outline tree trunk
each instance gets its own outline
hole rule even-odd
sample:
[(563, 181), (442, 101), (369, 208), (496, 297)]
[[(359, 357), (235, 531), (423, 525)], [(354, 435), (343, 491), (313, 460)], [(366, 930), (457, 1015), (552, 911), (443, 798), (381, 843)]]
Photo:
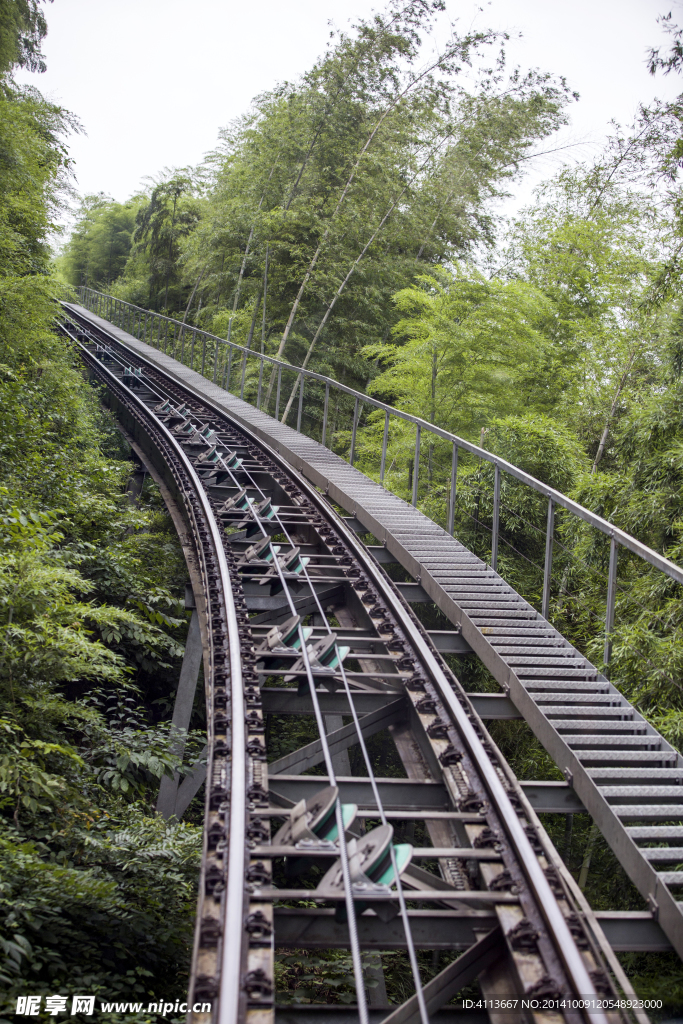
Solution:
[(165, 286), (165, 303), (164, 308), (168, 310), (168, 293), (170, 273), (170, 266), (172, 261), (173, 233), (177, 201), (177, 195), (174, 199), (173, 210), (169, 243), (169, 265), (167, 270)]
[(594, 475), (603, 456), (609, 432), (610, 424), (616, 410), (617, 404), (635, 357), (635, 349), (629, 357), (628, 363), (621, 377), (608, 414), (591, 471), (591, 475)]

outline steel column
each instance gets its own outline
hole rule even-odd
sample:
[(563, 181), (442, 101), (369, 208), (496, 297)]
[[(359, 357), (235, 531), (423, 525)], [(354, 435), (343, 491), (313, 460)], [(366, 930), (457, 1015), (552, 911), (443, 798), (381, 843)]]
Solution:
[(383, 483), (385, 474), (387, 446), (388, 442), (389, 416), (389, 412), (385, 411), (385, 418), (383, 440), (381, 457), (380, 478), (380, 483)]
[(301, 426), (303, 406), (304, 378), (303, 372), (300, 376), (299, 401), (298, 405), (297, 426), (297, 432), (301, 432)]
[(456, 497), (458, 461), (458, 444), (453, 444), (451, 477), (450, 488), (448, 518), (448, 533), (454, 537), (454, 524)]
[(552, 568), (553, 548), (554, 520), (554, 502), (550, 497), (548, 505), (546, 540), (544, 570), (544, 578), (542, 604), (542, 615), (547, 620), (549, 616), (549, 610)]
[[(191, 617), (172, 718), (173, 736), (173, 752), (182, 758), (189, 728), (197, 683), (203, 654), (198, 612), (195, 608)], [(175, 815), (177, 794), (180, 774), (176, 772), (173, 779), (163, 775), (160, 785), (156, 809), (165, 819)]]
[(264, 364), (263, 355), (261, 355), (259, 369), (258, 387), (257, 398), (257, 409), (260, 409), (261, 405), (262, 386), (263, 374), (263, 368)]
[(326, 384), (325, 393), (324, 408), (322, 430), (322, 437), (321, 442), (324, 447), (326, 444), (327, 419), (328, 415), (329, 393), (329, 383)]
[(356, 396), (354, 407), (351, 444), (350, 455), (350, 465), (354, 466), (356, 433), (359, 415), (359, 400)]
[(492, 534), (491, 567), (497, 572), (499, 532), (500, 494), (500, 468), (496, 464), (494, 475), (494, 489), (493, 512)]
[(229, 391), (230, 387), (231, 379), (231, 369), (233, 354), (233, 348), (232, 344), (229, 344), (228, 353), (228, 357), (226, 373), (225, 384), (225, 390)]
[(610, 541), (610, 557), (608, 573), (608, 583), (605, 628), (604, 662), (606, 666), (609, 665), (611, 659), (612, 645), (611, 635), (614, 624), (617, 572), (618, 546), (614, 536)]
[(413, 476), (412, 499), (412, 505), (416, 507), (418, 498), (418, 486), (419, 472), (420, 454), (421, 428), (419, 424), (416, 427), (416, 437), (414, 461)]

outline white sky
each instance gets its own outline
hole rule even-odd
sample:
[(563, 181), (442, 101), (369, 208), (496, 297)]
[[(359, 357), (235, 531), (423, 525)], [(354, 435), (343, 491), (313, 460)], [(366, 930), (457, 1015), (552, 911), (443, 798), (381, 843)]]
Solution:
[[(196, 0), (57, 0), (46, 7), (49, 31), (44, 47), (48, 68), (44, 75), (21, 73), (18, 78), (36, 85), (44, 94), (68, 108), (80, 119), (87, 134), (71, 138), (70, 149), (76, 162), (77, 188), (82, 193), (103, 191), (121, 201), (138, 189), (143, 178), (166, 167), (194, 165), (215, 145), (218, 129), (246, 110), (252, 97), (304, 72), (325, 48), (331, 19), (339, 28), (383, 5), (373, 0)], [(448, 14), (464, 30), (472, 24), (523, 33), (524, 39), (510, 44), (510, 55), (524, 67), (534, 66), (565, 76), (582, 99), (571, 108), (572, 126), (561, 139), (583, 144), (556, 157), (539, 159), (511, 207), (528, 199), (533, 182), (554, 172), (561, 160), (576, 160), (597, 151), (612, 118), (628, 124), (640, 102), (676, 94), (683, 86), (677, 77), (651, 79), (643, 63), (649, 46), (662, 44), (664, 36), (655, 19), (672, 8), (672, 0), (492, 0), (479, 6), (469, 0), (447, 0)], [(683, 9), (674, 1), (674, 17), (683, 22)]]

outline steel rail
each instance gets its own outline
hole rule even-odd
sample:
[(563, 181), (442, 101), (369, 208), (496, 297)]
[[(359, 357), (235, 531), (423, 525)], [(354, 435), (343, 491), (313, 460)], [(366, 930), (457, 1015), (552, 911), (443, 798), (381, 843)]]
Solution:
[[(363, 984), (362, 970), (349, 873), (348, 854), (341, 815), (341, 802), (338, 796), (335, 807), (339, 834), (344, 838), (339, 842), (344, 851), (341, 856), (353, 959), (361, 1024), (368, 1024), (368, 1013)], [(407, 911), (406, 900), (393, 846), (390, 851), (410, 962), (416, 989), (416, 998), (422, 1024), (429, 1024), (422, 984)], [(336, 780), (318, 697), (301, 626), (299, 626), (302, 653), (330, 785), (336, 785)], [(336, 641), (335, 648), (339, 661), (340, 671), (349, 702), (356, 731), (382, 823), (386, 825), (387, 819), (353, 700), (352, 693)], [(332, 630), (311, 580), (308, 568), (304, 565), (302, 574), (308, 582), (320, 615), (328, 634), (332, 634)], [(270, 547), (283, 590), (287, 596), (292, 614), (296, 613), (289, 585), (284, 575), (271, 542)], [(217, 461), (233, 481), (234, 486), (239, 490), (240, 484), (231, 468), (221, 456)], [(244, 469), (243, 473), (263, 499), (267, 497), (251, 471)], [(294, 542), (278, 512), (273, 518), (293, 548)], [(269, 536), (253, 506), (250, 511), (264, 538)], [(121, 368), (125, 369), (125, 361), (118, 359)], [(167, 397), (157, 390), (158, 399)], [(152, 385), (148, 382), (147, 386), (153, 391)]]
[[(579, 503), (491, 452), (422, 418), (401, 410), (325, 376), (260, 353), (196, 328), (191, 328), (218, 344), (227, 345), (249, 356), (318, 382), (347, 395), (357, 401), (384, 412), (386, 417), (394, 417), (414, 425), (421, 432), (428, 432), (483, 460), (516, 479), (595, 528), (628, 550), (678, 582), (683, 584), (683, 568)], [(82, 297), (86, 298), (86, 291), (105, 299), (109, 297), (92, 289), (81, 289)], [(177, 320), (156, 313), (152, 315), (173, 324), (179, 324)], [(149, 313), (142, 308), (116, 300), (139, 312)]]
[[(219, 570), (221, 595), (225, 606), (231, 681), (231, 734), (233, 755), (231, 761), (227, 885), (225, 905), (221, 971), (223, 976), (234, 978), (240, 976), (242, 955), (241, 931), (229, 926), (230, 921), (242, 920), (244, 913), (245, 844), (244, 839), (247, 806), (246, 795), (246, 759), (244, 705), (238, 622), (234, 603), (231, 579), (220, 534), (205, 490), (190, 460), (172, 433), (148, 409), (139, 397), (129, 390), (128, 399), (143, 417), (153, 423), (180, 462), (191, 483), (202, 510), (206, 527), (209, 532)], [(235, 1024), (239, 1019), (240, 987), (235, 985), (221, 987), (218, 1017), (219, 1024)], [(120, 386), (118, 379), (101, 363), (93, 357), (77, 338), (72, 338), (79, 347), (83, 358), (110, 385)]]
[[(443, 670), (395, 590), (382, 575), (372, 559), (346, 525), (335, 519), (333, 526), (380, 593), (424, 666), (452, 720), (455, 724), (486, 789), (527, 881), (531, 895), (544, 919), (576, 996), (585, 998), (592, 995), (597, 998), (594, 986), (553, 893), (506, 791), (465, 710), (457, 698)], [(307, 657), (306, 646), (303, 642), (302, 647), (330, 780), (334, 776), (316, 691)], [(234, 424), (235, 429), (266, 453), (268, 457), (286, 473), (291, 473), (285, 462), (261, 440), (256, 438), (241, 424)], [(330, 509), (313, 487), (304, 481), (296, 480), (297, 485), (326, 520), (330, 521)], [(354, 721), (365, 758), (367, 753), (345, 672), (342, 667), (344, 683), (353, 712)], [(163, 377), (165, 372), (136, 351), (133, 359), (148, 366), (156, 374)], [(607, 1020), (603, 1013), (593, 1011), (590, 1019), (596, 1023)], [(279, 565), (278, 567), (292, 610), (294, 606)], [(220, 417), (229, 422), (230, 418), (224, 409), (219, 411)], [(174, 388), (183, 391), (177, 380), (169, 378)], [(113, 338), (116, 344), (126, 347), (120, 339)], [(134, 395), (147, 414), (147, 407)], [(188, 397), (196, 400), (196, 396), (188, 391)], [(211, 400), (205, 399), (205, 404), (211, 407)], [(221, 1024), (229, 1019), (221, 1016)], [(197, 477), (200, 490), (205, 492)], [(371, 778), (374, 783), (374, 775), (370, 769)]]

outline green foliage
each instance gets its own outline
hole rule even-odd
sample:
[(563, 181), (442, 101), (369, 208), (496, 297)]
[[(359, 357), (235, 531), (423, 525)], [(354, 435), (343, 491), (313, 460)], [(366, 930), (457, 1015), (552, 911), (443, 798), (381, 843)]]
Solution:
[[(149, 271), (148, 294), (148, 304), (154, 308), (167, 310), (169, 306), (169, 286), (176, 286), (180, 277), (179, 267), (180, 241), (191, 232), (199, 218), (198, 204), (192, 197), (194, 187), (191, 178), (180, 171), (164, 177), (152, 190), (148, 201), (137, 210), (134, 238), (139, 252), (145, 254)], [(175, 300), (174, 309), (178, 302), (177, 291), (172, 296)], [(160, 301), (163, 287), (163, 302)]]
[[(0, 80), (0, 584), (0, 984), (11, 1009), (18, 993), (84, 992), (128, 999), (164, 991), (182, 998), (186, 988), (201, 838), (194, 824), (166, 824), (153, 815), (160, 778), (180, 770), (172, 729), (162, 721), (176, 685), (187, 621), (181, 600), (186, 574), (182, 552), (158, 492), (149, 483), (135, 506), (125, 491), (132, 467), (128, 453), (84, 378), (78, 356), (54, 329), (56, 280), (50, 276), (48, 235), (56, 208), (68, 185), (69, 164), (61, 136), (74, 120), (30, 88), (17, 89), (6, 76)], [(73, 273), (108, 280), (120, 273), (130, 249), (134, 210), (100, 201), (86, 202), (87, 224), (68, 252)], [(0, 0), (0, 72), (12, 64), (38, 68), (44, 24), (37, 3)], [(189, 734), (190, 753), (202, 746), (201, 734)]]
[(124, 272), (132, 247), (136, 214), (140, 207), (141, 200), (120, 204), (101, 194), (85, 197), (81, 204), (77, 226), (65, 244), (58, 266), (68, 282), (73, 285), (87, 285), (97, 289), (108, 290), (116, 279)]
[(75, 810), (47, 824), (40, 836), (28, 842), (11, 826), (1, 832), (0, 913), (3, 920), (2, 943), (5, 961), (0, 970), (6, 997), (10, 1001), (29, 986), (32, 992), (72, 994), (86, 991), (106, 998), (141, 998), (155, 991), (181, 992), (192, 923), (199, 852), (195, 828), (182, 824), (171, 824), (146, 816), (139, 805), (134, 805), (97, 817)]
[(472, 269), (461, 267), (453, 276), (421, 277), (417, 284), (399, 292), (393, 297), (401, 318), (393, 330), (398, 343), (369, 346), (364, 350), (368, 358), (374, 358), (388, 367), (373, 380), (370, 391), (382, 400), (396, 405), (454, 432), (469, 437), (491, 421), (491, 417), (551, 405), (554, 395), (544, 393), (547, 380), (543, 372), (553, 356), (539, 327), (548, 313), (548, 302), (540, 291), (521, 282), (489, 281)]
[(0, 76), (5, 76), (15, 65), (29, 70), (42, 72), (46, 69), (40, 49), (41, 43), (47, 32), (47, 24), (40, 6), (41, 0), (0, 0)]

